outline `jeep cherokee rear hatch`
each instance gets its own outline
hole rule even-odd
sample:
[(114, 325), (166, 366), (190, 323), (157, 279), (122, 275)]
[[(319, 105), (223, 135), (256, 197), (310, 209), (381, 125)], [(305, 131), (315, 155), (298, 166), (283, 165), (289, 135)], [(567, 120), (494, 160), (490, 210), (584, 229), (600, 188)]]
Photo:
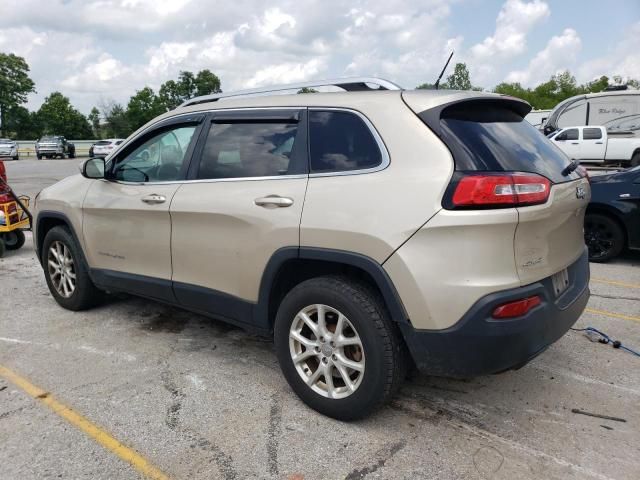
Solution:
[(561, 272), (584, 253), (583, 218), (589, 198), (588, 181), (580, 170), (575, 168), (567, 157), (523, 118), (531, 109), (527, 103), (514, 98), (486, 95), (452, 94), (453, 100), (427, 109), (419, 110), (425, 103), (416, 101), (411, 92), (404, 92), (403, 97), (407, 103), (447, 146), (451, 152), (455, 163), (455, 170), (443, 199), (443, 208), (451, 210), (480, 210), (504, 208), (515, 208), (518, 213), (518, 222), (513, 240), (515, 265), (521, 284), (525, 285)]

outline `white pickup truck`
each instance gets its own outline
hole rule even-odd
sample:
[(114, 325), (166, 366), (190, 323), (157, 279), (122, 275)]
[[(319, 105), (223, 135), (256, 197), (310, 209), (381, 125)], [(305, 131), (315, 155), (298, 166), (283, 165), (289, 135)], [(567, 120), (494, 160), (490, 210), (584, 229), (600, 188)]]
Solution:
[(606, 128), (601, 126), (578, 126), (564, 128), (550, 134), (548, 138), (571, 158), (582, 162), (605, 163), (618, 163), (624, 166), (640, 166), (640, 136), (636, 136), (625, 134), (608, 135)]

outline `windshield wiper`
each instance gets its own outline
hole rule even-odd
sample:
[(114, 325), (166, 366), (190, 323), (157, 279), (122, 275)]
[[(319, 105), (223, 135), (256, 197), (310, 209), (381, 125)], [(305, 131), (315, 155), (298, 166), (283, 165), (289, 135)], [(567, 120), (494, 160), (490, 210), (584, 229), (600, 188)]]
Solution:
[(568, 166), (564, 168), (561, 172), (563, 176), (567, 176), (568, 175), (577, 169), (579, 165), (579, 162), (575, 160), (572, 160)]

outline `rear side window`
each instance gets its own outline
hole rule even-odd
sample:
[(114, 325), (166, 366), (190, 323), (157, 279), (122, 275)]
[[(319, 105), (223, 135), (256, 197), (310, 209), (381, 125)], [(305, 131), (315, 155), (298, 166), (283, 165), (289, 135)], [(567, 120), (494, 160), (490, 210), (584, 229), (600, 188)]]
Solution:
[(214, 179), (279, 176), (284, 175), (302, 173), (307, 169), (304, 165), (301, 169), (296, 148), (296, 138), (299, 130), (298, 123), (284, 123), (259, 122), (255, 123), (212, 123), (203, 151), (199, 166), (198, 179)]
[(602, 137), (602, 131), (598, 128), (585, 128), (583, 131), (583, 139), (586, 140), (592, 140), (601, 139)]
[(309, 111), (310, 168), (312, 173), (322, 173), (339, 172), (374, 168), (382, 164), (382, 153), (370, 129), (357, 114), (341, 111)]
[(467, 172), (481, 171), (502, 172), (528, 172), (540, 174), (557, 183), (580, 178), (576, 171), (564, 177), (562, 171), (569, 163), (568, 157), (554, 145), (519, 114), (506, 107), (479, 102), (465, 102), (445, 109), (440, 116), (441, 136), (453, 154), (456, 170)]

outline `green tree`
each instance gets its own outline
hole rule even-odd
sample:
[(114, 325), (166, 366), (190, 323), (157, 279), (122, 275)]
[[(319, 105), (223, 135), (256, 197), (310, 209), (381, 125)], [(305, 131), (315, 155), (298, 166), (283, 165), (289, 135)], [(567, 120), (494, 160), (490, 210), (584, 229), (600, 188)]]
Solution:
[(173, 80), (170, 80), (161, 85), (159, 92), (159, 97), (162, 103), (167, 110), (172, 110), (176, 108), (183, 102), (178, 83)]
[(441, 88), (456, 90), (472, 90), (473, 88), (470, 78), (470, 74), (465, 63), (456, 63), (453, 74), (447, 76), (447, 80), (445, 84), (440, 87)]
[(585, 86), (585, 88), (588, 92), (593, 93), (604, 91), (609, 85), (609, 78), (603, 75), (600, 78), (587, 83)]
[(94, 106), (91, 111), (87, 118), (91, 125), (92, 130), (94, 138), (98, 139), (101, 138), (100, 117), (100, 112), (97, 107)]
[(218, 76), (213, 73), (210, 70), (206, 69), (198, 72), (195, 78), (196, 91), (195, 95), (198, 96), (213, 94), (222, 92), (221, 87), (221, 82)]
[(49, 134), (62, 135), (68, 138), (79, 139), (90, 139), (92, 135), (91, 127), (86, 117), (74, 108), (71, 104), (68, 98), (59, 92), (53, 92), (47, 97), (37, 113), (37, 117), (43, 134)]
[(16, 106), (8, 110), (6, 124), (6, 135), (16, 139), (37, 139), (42, 134), (37, 114), (35, 112), (31, 112), (26, 108), (22, 106)]
[(112, 100), (104, 102), (101, 106), (102, 113), (105, 121), (104, 132), (106, 137), (117, 138), (126, 138), (130, 134), (132, 130), (129, 123), (129, 119), (125, 108), (121, 105)]
[(141, 90), (137, 91), (135, 95), (131, 97), (127, 107), (127, 115), (131, 130), (136, 130), (140, 127), (159, 115), (165, 112), (166, 108), (161, 100), (150, 87), (146, 87)]
[(35, 92), (35, 83), (28, 77), (29, 67), (24, 58), (11, 54), (0, 53), (0, 132), (3, 136), (7, 136), (7, 125), (8, 115), (11, 110), (26, 102), (29, 93)]
[(162, 84), (159, 90), (159, 97), (166, 110), (170, 110), (174, 109), (187, 100), (196, 96), (212, 94), (221, 92), (221, 83), (218, 76), (206, 69), (201, 71), (196, 75), (188, 71), (181, 71), (177, 81), (170, 80)]
[[(483, 90), (479, 87), (474, 87), (472, 84), (469, 71), (465, 63), (455, 63), (454, 72), (450, 75), (448, 75), (445, 82), (439, 84), (439, 89), (466, 90)], [(415, 88), (420, 89), (434, 89), (436, 84), (429, 83), (424, 83)]]

